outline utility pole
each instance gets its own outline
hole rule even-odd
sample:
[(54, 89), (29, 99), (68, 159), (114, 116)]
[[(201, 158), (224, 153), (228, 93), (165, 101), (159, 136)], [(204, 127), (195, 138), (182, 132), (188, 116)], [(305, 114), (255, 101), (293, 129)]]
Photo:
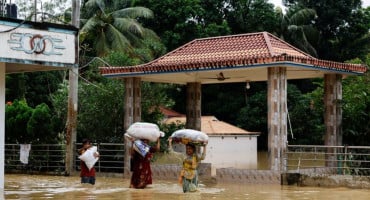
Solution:
[(37, 0), (35, 0), (34, 3), (35, 4), (34, 9), (34, 20), (36, 23), (37, 19)]
[[(75, 150), (74, 147), (76, 142), (77, 130), (76, 132), (77, 127), (78, 95), (78, 75), (79, 77), (78, 65), (77, 65), (69, 69), (69, 79), (68, 102), (68, 113), (66, 127), (66, 148), (65, 171), (65, 175), (70, 175), (74, 171), (73, 167), (74, 159), (74, 154)], [(72, 0), (72, 25), (79, 29), (80, 21), (80, 0)], [(78, 34), (75, 42), (76, 53), (75, 58), (75, 63), (79, 64), (78, 63), (79, 59), (79, 45)]]

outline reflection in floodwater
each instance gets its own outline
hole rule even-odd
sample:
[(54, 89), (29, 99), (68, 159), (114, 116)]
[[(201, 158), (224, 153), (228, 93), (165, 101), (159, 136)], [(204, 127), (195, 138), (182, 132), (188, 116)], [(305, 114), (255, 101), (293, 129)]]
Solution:
[(209, 200), (226, 199), (230, 200), (239, 199), (268, 200), (281, 200), (322, 199), (329, 200), (333, 199), (348, 200), (352, 199), (361, 200), (369, 199), (370, 194), (370, 190), (364, 189), (332, 188), (306, 187), (271, 185), (232, 184), (214, 184), (207, 186), (207, 183), (203, 183), (197, 192), (184, 194), (181, 187), (174, 181), (154, 180), (154, 184), (145, 189), (134, 189), (128, 188), (129, 180), (121, 178), (101, 177), (97, 176), (97, 180), (96, 185), (80, 184), (79, 177), (46, 176), (30, 175), (13, 175), (7, 174), (5, 177), (5, 190), (0, 199), (20, 200), (43, 199), (55, 199), (59, 200), (70, 199), (86, 200), (99, 199), (107, 200), (115, 199), (138, 200)]

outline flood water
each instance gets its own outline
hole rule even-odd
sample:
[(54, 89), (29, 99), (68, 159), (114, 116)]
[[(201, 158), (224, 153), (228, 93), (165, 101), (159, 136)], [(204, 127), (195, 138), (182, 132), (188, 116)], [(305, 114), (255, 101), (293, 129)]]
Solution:
[(212, 184), (203, 183), (197, 192), (184, 194), (180, 186), (174, 181), (153, 180), (153, 184), (147, 188), (142, 190), (128, 188), (129, 180), (115, 177), (101, 177), (97, 176), (96, 185), (79, 184), (80, 178), (75, 176), (70, 177), (56, 176), (24, 175), (5, 174), (5, 187), (4, 194), (1, 194), (0, 199), (14, 200), (47, 199), (52, 199), (63, 200), (67, 199), (88, 200), (96, 199), (111, 200), (117, 199), (136, 200), (213, 200), (221, 199), (236, 200), (246, 199), (257, 200), (294, 200), (311, 199), (316, 200), (321, 199), (330, 200), (328, 199), (349, 200), (353, 199), (360, 200), (370, 199), (370, 190), (364, 189), (334, 188), (306, 187), (272, 185), (260, 184), (262, 185), (241, 184)]

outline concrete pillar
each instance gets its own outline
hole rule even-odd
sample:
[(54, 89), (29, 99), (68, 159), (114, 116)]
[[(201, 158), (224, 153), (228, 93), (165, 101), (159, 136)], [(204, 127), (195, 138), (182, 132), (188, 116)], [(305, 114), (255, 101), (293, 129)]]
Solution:
[(132, 78), (134, 79), (133, 82), (133, 117), (134, 122), (140, 122), (141, 120), (141, 78)]
[(198, 130), (200, 131), (201, 129), (201, 83), (197, 82), (193, 82), (191, 83), (187, 83), (187, 87), (186, 108), (186, 128)]
[(69, 175), (75, 171), (74, 167), (73, 166), (75, 162), (75, 154), (76, 150), (75, 147), (77, 135), (77, 126), (78, 104), (78, 75), (79, 71), (78, 67), (72, 67), (69, 71), (69, 79), (68, 102), (68, 106), (66, 132), (66, 150), (65, 175)]
[(285, 170), (286, 163), (284, 159), (282, 159), (285, 154), (287, 146), (287, 84), (286, 67), (273, 67), (268, 69), (268, 156), (270, 169), (274, 171), (278, 171)]
[[(341, 106), (342, 100), (342, 75), (336, 74), (326, 74), (324, 77), (324, 97), (325, 113), (324, 117), (325, 123), (325, 146), (342, 146), (342, 135), (343, 137), (342, 128), (342, 104)], [(337, 160), (335, 153), (337, 153), (337, 150), (333, 148), (328, 148), (327, 154), (328, 152), (327, 158), (328, 162), (325, 164), (329, 167), (336, 167), (336, 162), (332, 160)]]
[(5, 63), (0, 63), (0, 191), (1, 197), (3, 197), (4, 187), (4, 176), (5, 150), (5, 67), (6, 69)]
[[(124, 129), (127, 130), (132, 123), (141, 121), (141, 79), (139, 78), (125, 78), (124, 81), (125, 86), (124, 113)], [(131, 141), (125, 139), (125, 144), (124, 167), (124, 174), (127, 175), (129, 174), (130, 164), (130, 155)]]

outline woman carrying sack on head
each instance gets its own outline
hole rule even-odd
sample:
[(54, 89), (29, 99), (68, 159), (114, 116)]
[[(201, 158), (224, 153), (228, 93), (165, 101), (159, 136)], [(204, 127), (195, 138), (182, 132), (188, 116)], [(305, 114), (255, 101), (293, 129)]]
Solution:
[[(198, 186), (198, 166), (201, 160), (204, 160), (206, 155), (206, 144), (204, 144), (203, 149), (201, 156), (199, 156), (196, 152), (196, 146), (193, 144), (190, 143), (186, 144), (186, 156), (184, 160), (183, 161), (182, 170), (180, 171), (179, 180), (179, 184), (182, 184), (183, 190), (184, 193), (189, 192), (194, 192), (197, 190)], [(169, 147), (172, 148), (172, 138), (169, 138)]]
[[(152, 174), (150, 164), (154, 152), (156, 152), (160, 150), (160, 141), (158, 137), (157, 143), (155, 147), (148, 146), (149, 140), (145, 139), (138, 141), (133, 142), (131, 150), (131, 165), (132, 175), (130, 184), (130, 188), (143, 189), (149, 184), (152, 184)], [(135, 142), (140, 142), (136, 144), (144, 145), (148, 147), (147, 151), (144, 155), (142, 151), (140, 152), (139, 148), (136, 146)]]

